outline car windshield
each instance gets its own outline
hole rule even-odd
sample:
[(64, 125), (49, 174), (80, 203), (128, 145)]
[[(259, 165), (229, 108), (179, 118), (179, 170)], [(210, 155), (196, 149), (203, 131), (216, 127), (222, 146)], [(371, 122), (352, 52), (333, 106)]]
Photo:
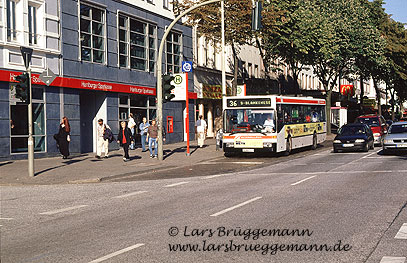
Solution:
[(379, 125), (379, 118), (377, 117), (369, 117), (363, 118), (365, 117), (359, 117), (356, 122), (365, 124), (371, 127), (378, 127)]
[(227, 133), (271, 133), (275, 131), (275, 110), (271, 109), (229, 109), (225, 111), (225, 122), (224, 132)]
[(399, 125), (392, 125), (389, 130), (389, 133), (392, 134), (396, 134), (407, 133), (407, 124), (403, 124)]
[(351, 135), (364, 134), (366, 133), (365, 129), (361, 126), (343, 126), (338, 132), (338, 134), (343, 135)]

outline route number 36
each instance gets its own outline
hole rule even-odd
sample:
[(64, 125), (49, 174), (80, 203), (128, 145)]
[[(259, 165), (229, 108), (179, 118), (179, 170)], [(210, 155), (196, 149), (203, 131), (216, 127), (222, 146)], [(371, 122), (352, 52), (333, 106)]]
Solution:
[(236, 107), (237, 105), (237, 101), (235, 100), (230, 100), (229, 103), (229, 107)]

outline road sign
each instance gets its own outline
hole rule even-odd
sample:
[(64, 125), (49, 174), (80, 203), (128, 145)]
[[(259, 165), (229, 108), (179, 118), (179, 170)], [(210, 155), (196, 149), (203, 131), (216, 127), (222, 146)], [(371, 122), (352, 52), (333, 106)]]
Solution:
[(48, 68), (47, 69), (47, 70), (42, 73), (41, 74), (39, 77), (44, 83), (48, 86), (54, 81), (57, 76)]
[(183, 61), (182, 64), (182, 72), (187, 73), (192, 72), (193, 69), (193, 65), (192, 61)]
[(28, 69), (29, 65), (31, 61), (31, 57), (33, 52), (33, 49), (25, 47), (20, 47), (20, 49), (24, 62), (26, 68)]
[(170, 83), (176, 87), (170, 92), (176, 96), (171, 100), (174, 101), (185, 101), (186, 99), (186, 91), (187, 83), (186, 74), (188, 73), (181, 73), (177, 74), (174, 74), (174, 80)]

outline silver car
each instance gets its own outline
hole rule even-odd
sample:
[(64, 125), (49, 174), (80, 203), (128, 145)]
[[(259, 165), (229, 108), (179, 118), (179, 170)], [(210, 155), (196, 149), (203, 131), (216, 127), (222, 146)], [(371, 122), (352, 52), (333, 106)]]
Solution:
[(393, 123), (389, 129), (388, 133), (385, 135), (383, 145), (383, 153), (385, 154), (391, 151), (407, 151), (407, 122), (395, 122), (397, 123)]

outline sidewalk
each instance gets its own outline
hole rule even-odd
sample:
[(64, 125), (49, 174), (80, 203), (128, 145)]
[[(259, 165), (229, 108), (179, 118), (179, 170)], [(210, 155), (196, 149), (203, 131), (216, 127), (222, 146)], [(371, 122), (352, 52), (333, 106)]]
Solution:
[(123, 150), (114, 151), (109, 153), (109, 158), (96, 159), (94, 153), (84, 154), (73, 156), (66, 160), (59, 157), (36, 159), (34, 164), (35, 170), (35, 177), (31, 178), (28, 175), (28, 160), (6, 161), (0, 163), (0, 185), (42, 185), (57, 184), (80, 183), (93, 183), (103, 181), (104, 179), (118, 177), (133, 174), (139, 174), (178, 167), (188, 166), (194, 163), (206, 161), (223, 156), (223, 150), (216, 151), (216, 143), (214, 139), (207, 139), (205, 142), (206, 146), (202, 148), (197, 148), (197, 142), (193, 141), (190, 145), (190, 156), (186, 156), (186, 142), (164, 145), (164, 159), (161, 163), (157, 158), (149, 158), (149, 152), (142, 152), (140, 148), (129, 152), (131, 160), (127, 162), (123, 162), (122, 158)]

